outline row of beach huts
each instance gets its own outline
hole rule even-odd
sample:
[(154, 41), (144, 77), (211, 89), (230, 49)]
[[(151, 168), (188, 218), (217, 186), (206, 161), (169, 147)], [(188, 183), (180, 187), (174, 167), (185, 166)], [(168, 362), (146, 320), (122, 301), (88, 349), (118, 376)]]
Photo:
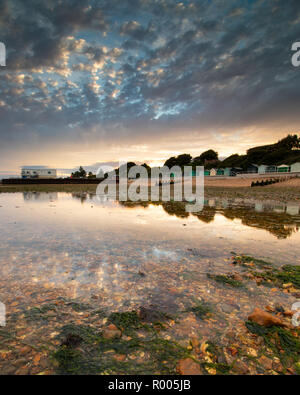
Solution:
[[(239, 167), (214, 168), (210, 169), (204, 169), (204, 176), (223, 176), (227, 177), (231, 176), (235, 176), (239, 174), (269, 174), (296, 173), (300, 173), (300, 161), (290, 165), (283, 164), (278, 166), (274, 165), (256, 165), (254, 164), (249, 166), (246, 170)], [(192, 175), (195, 176), (197, 171), (193, 170)]]

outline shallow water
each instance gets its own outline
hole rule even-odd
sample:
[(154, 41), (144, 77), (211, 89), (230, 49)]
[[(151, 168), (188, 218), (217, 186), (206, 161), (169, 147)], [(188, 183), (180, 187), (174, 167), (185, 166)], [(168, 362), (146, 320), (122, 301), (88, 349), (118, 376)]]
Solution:
[[(154, 305), (160, 310), (173, 314), (192, 305), (194, 300), (204, 300), (213, 304), (218, 313), (213, 323), (200, 321), (188, 314), (180, 324), (174, 326), (170, 333), (175, 339), (183, 339), (195, 334), (214, 337), (221, 341), (220, 332), (238, 325), (255, 306), (264, 306), (275, 301), (289, 308), (295, 299), (289, 294), (270, 293), (269, 289), (250, 285), (245, 289), (232, 289), (218, 284), (207, 278), (207, 274), (225, 274), (233, 270), (230, 265), (232, 253), (251, 255), (280, 265), (288, 263), (296, 265), (300, 264), (300, 212), (298, 206), (273, 205), (251, 200), (243, 206), (240, 202), (212, 199), (206, 202), (205, 208), (201, 213), (187, 215), (183, 205), (170, 203), (137, 205), (112, 202), (100, 202), (95, 195), (56, 193), (24, 193), (4, 194), (0, 195), (0, 229), (1, 233), (0, 256), (0, 301), (7, 305), (7, 331), (38, 346), (54, 338), (55, 325), (60, 325), (59, 319), (53, 317), (53, 321), (36, 321), (24, 320), (24, 311), (64, 298), (90, 304), (94, 309), (101, 308), (107, 312), (133, 310), (143, 306)], [(34, 356), (20, 357), (14, 349), (11, 359), (3, 363), (1, 372), (14, 372), (24, 365), (30, 365), (29, 373), (37, 373), (44, 367), (29, 363)], [(80, 313), (78, 320), (86, 318), (89, 323), (95, 324)], [(66, 318), (74, 321), (74, 315)], [(15, 339), (15, 348), (20, 347)], [(45, 361), (47, 369), (52, 370)]]

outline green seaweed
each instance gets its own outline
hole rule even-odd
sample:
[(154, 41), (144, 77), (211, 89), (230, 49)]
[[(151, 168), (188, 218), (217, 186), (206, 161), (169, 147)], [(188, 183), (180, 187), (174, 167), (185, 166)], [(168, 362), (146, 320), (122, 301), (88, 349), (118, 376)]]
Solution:
[[(266, 346), (279, 358), (283, 366), (285, 367), (289, 366), (289, 360), (296, 364), (299, 362), (300, 354), (300, 339), (299, 341), (300, 330), (295, 329), (294, 332), (278, 326), (268, 327), (264, 327), (254, 322), (250, 321), (246, 321), (245, 325), (250, 332), (254, 334), (263, 338)], [(297, 335), (293, 334), (296, 333)]]
[(212, 313), (213, 310), (210, 304), (201, 301), (197, 301), (196, 305), (186, 309), (186, 312), (193, 312), (196, 316), (198, 318), (202, 320)]
[(68, 374), (78, 374), (82, 371), (83, 363), (83, 357), (81, 352), (65, 346), (61, 346), (53, 355), (53, 358), (57, 361), (59, 365), (59, 369), (57, 370), (61, 373)]
[(71, 323), (66, 325), (61, 328), (60, 333), (57, 337), (58, 339), (63, 340), (66, 336), (71, 335), (79, 336), (79, 337), (83, 339), (84, 342), (88, 344), (92, 344), (99, 343), (101, 339), (101, 334), (94, 328), (90, 326), (84, 325), (76, 325)]
[(233, 263), (242, 266), (248, 267), (247, 263), (253, 263), (256, 267), (261, 269), (268, 268), (272, 267), (273, 265), (272, 263), (250, 256), (246, 255), (243, 255), (239, 256), (235, 256), (234, 259)]
[(26, 310), (24, 314), (26, 319), (29, 320), (34, 320), (32, 321), (43, 319), (43, 320), (47, 320), (49, 318), (46, 314), (50, 311), (56, 311), (56, 306), (52, 304), (46, 304), (40, 307), (33, 307), (28, 310)]
[(217, 275), (207, 274), (207, 277), (214, 280), (215, 281), (224, 284), (229, 285), (236, 288), (240, 288), (244, 287), (244, 285), (241, 281), (235, 280), (234, 279), (231, 275)]
[(142, 325), (139, 317), (136, 311), (130, 311), (126, 312), (115, 312), (111, 314), (108, 318), (108, 321), (117, 326), (118, 328), (126, 333), (126, 332), (138, 329), (142, 327)]
[(67, 302), (66, 305), (71, 307), (75, 312), (80, 312), (89, 310), (91, 308), (88, 304), (76, 302), (74, 301), (69, 301), (71, 302)]
[[(120, 327), (130, 329), (131, 338), (125, 337), (110, 339), (103, 338), (102, 331), (89, 326), (70, 324), (62, 327), (60, 333), (57, 338), (64, 342), (59, 347), (52, 355), (57, 365), (57, 372), (64, 374), (172, 374), (176, 374), (176, 366), (179, 359), (190, 356), (189, 351), (174, 341), (163, 339), (155, 328), (155, 324), (150, 324), (146, 326), (152, 330), (145, 331), (145, 336), (141, 337), (136, 331), (145, 329), (138, 319), (136, 312), (128, 312), (124, 313), (112, 313), (109, 320)], [(72, 335), (77, 336), (81, 339), (80, 344), (80, 349), (64, 340)], [(114, 357), (116, 354), (128, 356), (127, 360), (122, 362), (117, 361)], [(136, 360), (142, 352), (144, 356), (142, 360)]]
[(287, 283), (292, 283), (295, 287), (296, 288), (300, 289), (300, 266), (299, 266), (286, 265), (282, 267), (282, 271), (278, 273), (277, 274), (277, 278), (282, 284)]
[(264, 279), (264, 284), (271, 283), (280, 287), (287, 283), (292, 283), (295, 288), (300, 289), (300, 266), (286, 265), (279, 269), (274, 269), (263, 272), (251, 272), (256, 277)]
[(212, 368), (216, 369), (217, 374), (220, 375), (229, 375), (231, 370), (232, 366), (225, 363), (210, 363), (206, 362), (202, 364), (202, 365), (206, 371), (206, 368)]

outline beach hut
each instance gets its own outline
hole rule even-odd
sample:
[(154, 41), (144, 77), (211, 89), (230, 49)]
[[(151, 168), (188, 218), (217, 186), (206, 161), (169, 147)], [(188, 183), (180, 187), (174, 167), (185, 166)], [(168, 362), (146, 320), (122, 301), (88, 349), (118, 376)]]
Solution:
[(259, 165), (258, 168), (258, 174), (273, 173), (277, 171), (277, 169), (275, 165)]
[[(193, 170), (190, 172), (190, 176), (196, 177), (194, 176), (200, 176), (201, 174), (201, 170), (195, 171), (197, 170)], [(208, 175), (210, 174), (205, 174), (205, 170), (204, 172), (204, 175)]]
[(210, 170), (204, 170), (204, 176), (210, 176)]
[(230, 176), (231, 174), (231, 169), (232, 168), (228, 167), (223, 169), (224, 171), (224, 176)]
[(220, 168), (218, 169), (217, 170), (217, 175), (220, 176), (224, 176), (224, 169)]
[(255, 205), (255, 211), (258, 212), (263, 212), (263, 203), (259, 202), (256, 202)]
[(258, 173), (258, 165), (250, 164), (247, 169), (247, 173)]
[(277, 167), (277, 172), (280, 173), (286, 173), (290, 172), (291, 169), (290, 166), (283, 164)]
[(277, 172), (277, 167), (274, 165), (268, 165), (266, 168), (266, 173), (272, 173)]
[(296, 172), (300, 172), (300, 162), (297, 162), (291, 165), (291, 170), (289, 170), (293, 173)]
[(213, 169), (210, 170), (210, 176), (216, 176), (217, 174), (217, 170), (213, 168)]
[(286, 213), (290, 215), (298, 215), (299, 213), (299, 206), (287, 205), (286, 209)]
[(231, 167), (230, 175), (233, 176), (237, 176), (235, 175), (239, 174), (243, 173), (243, 169), (239, 167), (233, 167), (232, 169)]
[(267, 166), (265, 165), (259, 165), (258, 168), (258, 174), (265, 174), (266, 172), (266, 170)]

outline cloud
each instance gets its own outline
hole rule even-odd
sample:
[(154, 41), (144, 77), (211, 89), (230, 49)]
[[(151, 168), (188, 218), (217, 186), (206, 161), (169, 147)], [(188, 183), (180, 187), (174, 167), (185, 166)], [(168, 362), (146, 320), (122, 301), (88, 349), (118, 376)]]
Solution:
[[(123, 147), (115, 150), (120, 156), (133, 141), (138, 145), (146, 143), (153, 148), (154, 157), (160, 143), (165, 151), (170, 140), (175, 151), (177, 144), (184, 151), (184, 141), (196, 140), (199, 151), (216, 142), (216, 136), (225, 133), (227, 140), (233, 135), (237, 149), (270, 138), (274, 139), (298, 128), (300, 117), (300, 96), (299, 92), (300, 70), (291, 66), (291, 43), (300, 40), (300, 8), (298, 0), (282, 1), (206, 0), (199, 2), (166, 0), (158, 2), (147, 0), (103, 0), (95, 2), (91, 0), (40, 1), (2, 0), (0, 7), (1, 39), (7, 47), (7, 67), (0, 68), (1, 166), (11, 166), (17, 155), (26, 157), (27, 152), (53, 152), (68, 149), (80, 152), (82, 145), (86, 147), (86, 155), (95, 146), (106, 156), (106, 146)], [(226, 139), (222, 139), (223, 151), (227, 152)], [(250, 129), (251, 140), (246, 139)]]

